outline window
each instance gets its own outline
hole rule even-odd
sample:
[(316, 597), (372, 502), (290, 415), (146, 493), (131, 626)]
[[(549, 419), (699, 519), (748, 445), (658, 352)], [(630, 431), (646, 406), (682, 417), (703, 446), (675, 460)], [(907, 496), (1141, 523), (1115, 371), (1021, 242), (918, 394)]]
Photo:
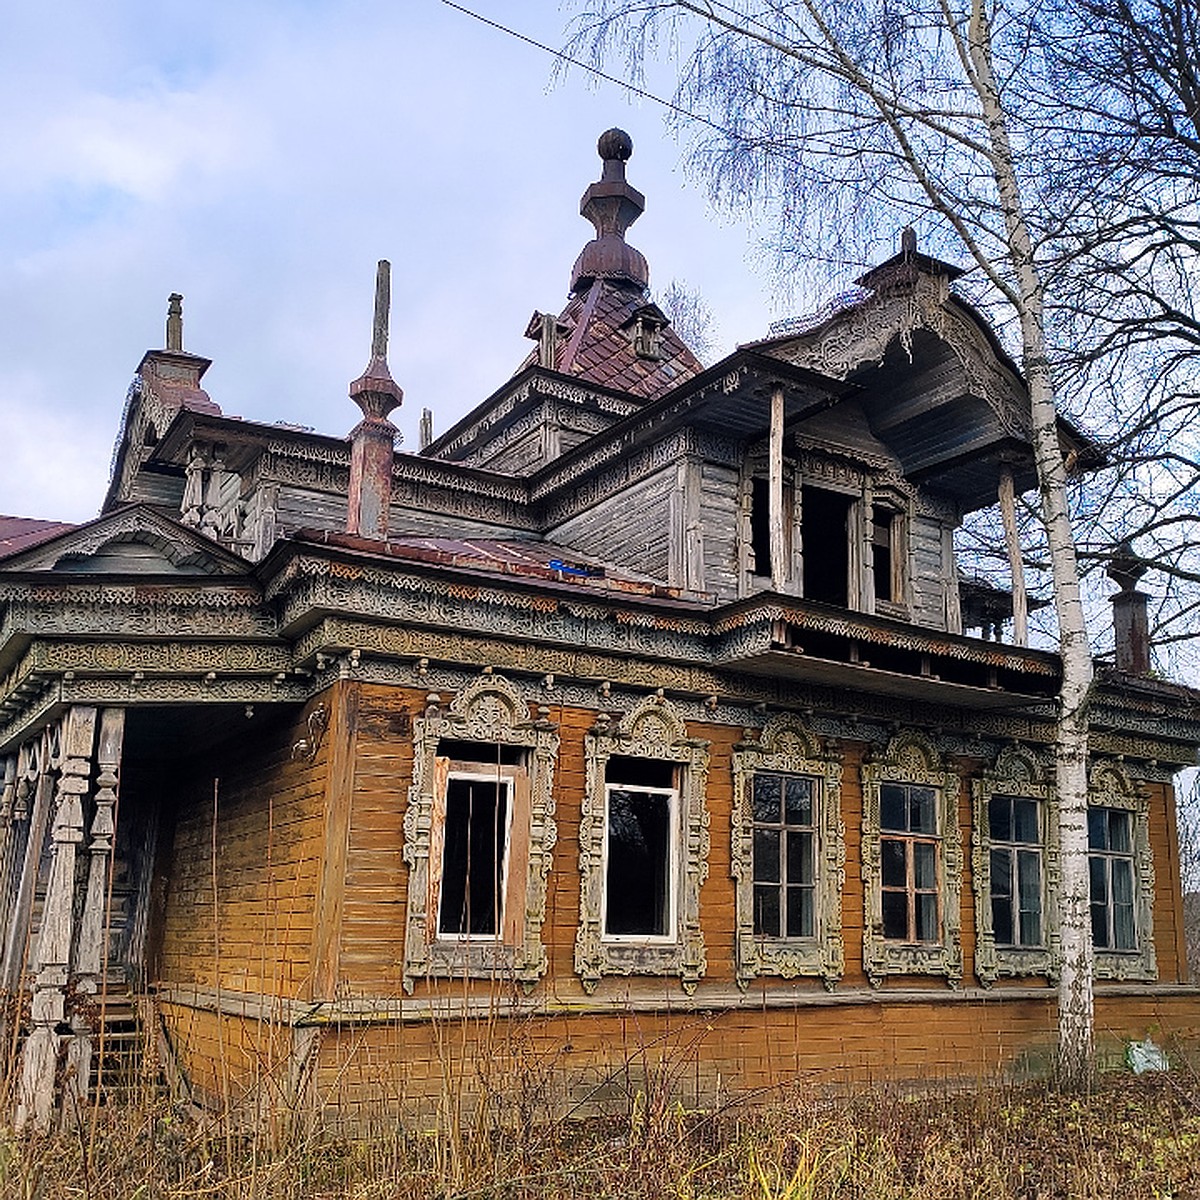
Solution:
[(771, 542), (770, 527), (771, 518), (770, 509), (769, 482), (766, 478), (755, 476), (751, 481), (751, 503), (750, 516), (752, 571), (753, 575), (770, 579), (772, 575)]
[(1132, 830), (1132, 815), (1128, 810), (1093, 806), (1088, 812), (1088, 832), (1091, 922), (1093, 946), (1097, 949), (1124, 951), (1136, 949), (1135, 888)]
[(867, 902), (864, 936), (864, 970), (875, 987), (889, 974), (941, 974), (954, 984), (961, 980), (960, 903), (962, 856), (957, 817), (958, 777), (943, 767), (938, 752), (927, 739), (911, 732), (895, 736), (882, 756), (863, 766), (863, 871)]
[(885, 612), (889, 606), (903, 606), (906, 600), (905, 559), (905, 522), (901, 510), (876, 502), (872, 505), (872, 518), (870, 531), (873, 592), (877, 608)]
[(1149, 835), (1149, 803), (1147, 794), (1133, 780), (1122, 763), (1100, 760), (1093, 765), (1089, 781), (1088, 842), (1092, 933), (1095, 975), (1098, 979), (1153, 980), (1158, 976), (1153, 934), (1154, 871)]
[(1038, 974), (1052, 976), (1055, 971), (1053, 952), (1057, 944), (1055, 908), (1046, 901), (1058, 889), (1058, 827), (1054, 818), (1054, 791), (1047, 781), (1047, 770), (1032, 750), (1015, 743), (1001, 751), (994, 766), (973, 782), (974, 810), (973, 853), (976, 917), (975, 973), (986, 987), (999, 977)]
[(738, 984), (744, 988), (758, 974), (774, 974), (789, 978), (804, 975), (822, 976), (831, 986), (844, 972), (844, 953), (841, 928), (841, 902), (845, 855), (840, 809), (841, 762), (837, 754), (825, 754), (816, 738), (793, 715), (785, 714), (770, 719), (756, 739), (741, 742), (733, 752), (732, 872), (736, 881), (736, 967)]
[(575, 966), (585, 990), (593, 991), (604, 975), (677, 975), (690, 992), (707, 968), (699, 912), (699, 891), (706, 874), (709, 842), (704, 802), (708, 760), (707, 743), (688, 738), (684, 722), (669, 701), (654, 695), (631, 709), (617, 725), (603, 712), (585, 741), (587, 771), (580, 826), (580, 924), (576, 935)]
[(883, 782), (880, 787), (881, 912), (884, 938), (895, 941), (934, 943), (940, 941), (940, 917), (938, 799), (936, 790), (932, 787)]
[(850, 520), (855, 501), (853, 496), (806, 485), (802, 490), (803, 596), (808, 599), (844, 607), (850, 606), (851, 546), (851, 529), (860, 522)]
[(404, 859), (409, 868), (404, 950), (404, 987), (411, 992), (416, 980), (428, 976), (502, 976), (531, 986), (546, 969), (547, 961), (541, 935), (551, 848), (556, 838), (551, 776), (559, 739), (551, 722), (530, 720), (528, 704), (511, 683), (496, 674), (486, 674), (457, 695), (447, 711), (434, 702), (414, 724), (414, 767), (404, 822)]

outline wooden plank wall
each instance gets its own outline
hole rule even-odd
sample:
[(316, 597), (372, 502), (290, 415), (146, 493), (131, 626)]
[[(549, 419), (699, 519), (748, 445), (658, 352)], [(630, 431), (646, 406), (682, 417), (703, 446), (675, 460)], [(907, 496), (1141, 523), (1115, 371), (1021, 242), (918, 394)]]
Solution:
[[(306, 711), (295, 719), (247, 734), (208, 761), (181, 765), (170, 854), (174, 865), (161, 919), (160, 944), (153, 959), (160, 981), (302, 999), (310, 991), (314, 932), (314, 907), (324, 842), (324, 804), (330, 740), (327, 735), (314, 757), (293, 756), (293, 745), (310, 736)], [(219, 781), (214, 825), (213, 778)], [(216, 841), (215, 888), (213, 854), (214, 829)]]
[(723, 601), (735, 600), (740, 595), (740, 542), (739, 531), (741, 516), (739, 471), (734, 468), (706, 461), (701, 464), (700, 524), (704, 541), (704, 588)]
[(913, 517), (910, 528), (910, 558), (912, 602), (913, 606), (912, 619), (914, 623), (927, 628), (946, 629), (946, 609), (945, 600), (947, 568), (943, 553), (944, 530), (941, 523), (930, 517), (918, 514)]

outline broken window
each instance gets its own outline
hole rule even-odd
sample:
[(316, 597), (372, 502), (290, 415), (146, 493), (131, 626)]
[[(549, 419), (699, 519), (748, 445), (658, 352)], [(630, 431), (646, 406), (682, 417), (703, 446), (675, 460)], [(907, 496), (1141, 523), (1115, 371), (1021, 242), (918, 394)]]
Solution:
[(1136, 881), (1132, 827), (1132, 814), (1129, 810), (1095, 806), (1089, 808), (1088, 823), (1091, 917), (1093, 945), (1098, 949), (1123, 951), (1136, 949), (1135, 889)]
[(615, 757), (609, 760), (606, 775), (605, 893), (604, 937), (673, 938), (675, 933), (675, 872), (678, 795), (671, 763)]
[(769, 481), (761, 477), (754, 477), (751, 482), (750, 533), (752, 564), (751, 570), (754, 576), (772, 577), (770, 492)]
[(806, 486), (802, 490), (803, 596), (808, 599), (848, 608), (850, 601), (850, 516), (855, 497), (819, 488)]
[(940, 919), (938, 795), (932, 787), (883, 782), (880, 792), (882, 919), (884, 938), (895, 941), (934, 943), (940, 940)]
[(1043, 943), (1043, 865), (1040, 802), (1032, 797), (998, 794), (990, 797), (988, 808), (988, 833), (990, 841), (990, 881), (992, 928), (995, 944), (1002, 947), (1040, 947)]
[(774, 938), (809, 938), (815, 935), (816, 881), (815, 859), (816, 837), (814, 803), (817, 781), (812, 778), (759, 771), (752, 779), (754, 932), (758, 936)]

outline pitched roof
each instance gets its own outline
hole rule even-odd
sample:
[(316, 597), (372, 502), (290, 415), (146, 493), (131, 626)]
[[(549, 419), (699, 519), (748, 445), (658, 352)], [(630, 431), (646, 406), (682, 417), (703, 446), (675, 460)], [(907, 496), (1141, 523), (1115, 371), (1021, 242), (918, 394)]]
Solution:
[(46, 520), (6, 516), (0, 515), (0, 559), (4, 559), (22, 551), (38, 545), (60, 534), (75, 528), (74, 524)]
[[(638, 310), (647, 305), (644, 291), (633, 283), (597, 278), (583, 291), (573, 295), (557, 320), (569, 331), (556, 344), (554, 370), (648, 400), (656, 398), (703, 371), (704, 367), (668, 323), (659, 333), (661, 357), (649, 358), (638, 355), (628, 328)], [(540, 362), (537, 348), (523, 361), (521, 370)]]

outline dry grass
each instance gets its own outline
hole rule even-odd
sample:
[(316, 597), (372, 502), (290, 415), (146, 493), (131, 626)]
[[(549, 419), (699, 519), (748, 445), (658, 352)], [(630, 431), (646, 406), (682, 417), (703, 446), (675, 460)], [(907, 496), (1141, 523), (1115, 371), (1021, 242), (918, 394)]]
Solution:
[(84, 1114), (72, 1129), (47, 1138), (22, 1139), (0, 1130), (0, 1195), (25, 1200), (77, 1197), (86, 1200), (300, 1200), (475, 1197), (508, 1200), (679, 1198), (683, 1200), (850, 1200), (957, 1200), (961, 1198), (1175, 1200), (1200, 1197), (1200, 1080), (1187, 1072), (1139, 1079), (1111, 1075), (1088, 1097), (1067, 1096), (1044, 1084), (966, 1091), (876, 1089), (843, 1096), (820, 1096), (801, 1088), (777, 1094), (768, 1102), (711, 1113), (686, 1113), (663, 1092), (630, 1095), (623, 1114), (584, 1120), (459, 1132), (455, 1137), (393, 1130), (358, 1140), (330, 1136), (238, 1131), (216, 1118), (196, 1120), (161, 1102)]

